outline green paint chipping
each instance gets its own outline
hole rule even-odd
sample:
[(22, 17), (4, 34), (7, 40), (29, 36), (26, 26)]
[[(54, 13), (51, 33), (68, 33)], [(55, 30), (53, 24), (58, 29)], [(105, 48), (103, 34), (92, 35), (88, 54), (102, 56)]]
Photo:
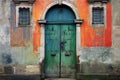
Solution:
[(39, 53), (33, 52), (33, 48), (31, 42), (26, 42), (26, 47), (13, 47), (11, 51), (13, 59), (13, 63), (11, 64), (27, 64), (25, 65), (30, 64), (38, 64), (38, 56), (35, 55), (39, 55), (37, 54)]
[(35, 55), (39, 53), (33, 52), (32, 48), (33, 50), (32, 46), (28, 46), (30, 47), (23, 48), (25, 49), (23, 50), (25, 54), (26, 58), (25, 56), (25, 64), (34, 64), (38, 63), (38, 56)]

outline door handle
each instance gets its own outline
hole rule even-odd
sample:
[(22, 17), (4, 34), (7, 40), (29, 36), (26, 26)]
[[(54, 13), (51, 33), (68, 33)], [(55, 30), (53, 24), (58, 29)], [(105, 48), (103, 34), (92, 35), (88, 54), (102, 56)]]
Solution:
[(60, 43), (61, 50), (65, 50), (65, 45), (66, 41), (64, 41)]
[(69, 52), (68, 50), (65, 54), (65, 56), (70, 56), (71, 54), (70, 50)]
[(51, 53), (51, 56), (54, 56), (52, 57), (56, 56), (56, 53)]

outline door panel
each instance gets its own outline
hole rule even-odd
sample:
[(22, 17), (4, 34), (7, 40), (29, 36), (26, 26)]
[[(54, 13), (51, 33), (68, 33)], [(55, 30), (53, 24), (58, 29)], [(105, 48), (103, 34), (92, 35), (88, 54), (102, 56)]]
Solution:
[(74, 24), (72, 25), (73, 24), (70, 24), (66, 25), (61, 25), (61, 42), (64, 42), (64, 49), (61, 49), (61, 77), (74, 77), (75, 76), (76, 68), (76, 29)]
[(60, 67), (59, 69), (60, 65), (59, 67), (60, 59), (60, 45), (59, 47), (60, 41), (60, 29), (59, 25), (46, 25), (45, 30), (45, 46), (46, 44), (45, 51), (45, 75), (48, 77), (53, 77), (51, 76), (58, 77), (59, 77), (59, 76)]
[(46, 77), (75, 77), (76, 67), (76, 30), (75, 25), (70, 24), (64, 25), (60, 25), (60, 24), (58, 25), (46, 25), (45, 30), (45, 46), (46, 44), (45, 51), (45, 73)]
[(73, 77), (75, 75), (76, 69), (76, 29), (75, 24), (71, 24), (74, 23), (75, 15), (71, 9), (67, 6), (64, 5), (60, 6), (57, 5), (49, 9), (47, 13), (45, 18), (47, 23), (46, 22), (45, 31), (45, 58), (44, 63), (45, 69), (44, 69), (46, 78), (47, 77)]

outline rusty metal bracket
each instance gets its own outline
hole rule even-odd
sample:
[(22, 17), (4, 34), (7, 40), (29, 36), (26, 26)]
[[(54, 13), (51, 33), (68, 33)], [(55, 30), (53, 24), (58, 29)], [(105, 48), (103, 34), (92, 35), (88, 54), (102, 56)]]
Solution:
[(82, 24), (84, 20), (82, 19), (76, 19), (73, 21), (77, 24)]
[(46, 20), (38, 20), (38, 23), (41, 24), (45, 24), (46, 22)]

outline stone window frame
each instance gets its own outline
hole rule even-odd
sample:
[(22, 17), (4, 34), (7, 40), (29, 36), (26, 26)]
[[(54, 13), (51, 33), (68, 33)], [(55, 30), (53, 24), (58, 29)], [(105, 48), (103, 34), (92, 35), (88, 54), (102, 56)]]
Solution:
[[(32, 25), (32, 6), (30, 5), (17, 5), (16, 8), (16, 27), (28, 27)], [(19, 25), (19, 9), (22, 8), (29, 8), (30, 12), (30, 24), (28, 25)]]
[[(99, 26), (97, 27), (101, 26), (105, 26), (106, 24), (106, 4), (105, 3), (97, 2), (96, 3), (90, 4), (90, 25), (93, 26)], [(93, 18), (93, 13), (92, 15), (93, 11), (92, 12), (93, 8), (103, 8), (103, 15), (104, 17), (103, 24), (93, 24), (93, 21), (92, 23), (93, 20), (92, 21)]]

